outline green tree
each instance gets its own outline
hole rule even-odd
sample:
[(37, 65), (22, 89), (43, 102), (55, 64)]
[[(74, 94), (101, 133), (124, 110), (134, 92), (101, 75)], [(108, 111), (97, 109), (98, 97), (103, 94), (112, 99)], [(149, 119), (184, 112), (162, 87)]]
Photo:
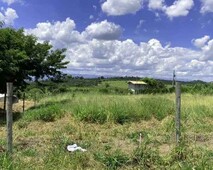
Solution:
[(158, 83), (157, 80), (156, 80), (152, 78), (144, 77), (146, 78), (141, 79), (148, 84), (148, 85), (152, 87), (156, 87)]
[(147, 91), (145, 92), (152, 93), (163, 93), (168, 92), (168, 91), (164, 83), (160, 81), (156, 80), (152, 78), (150, 78), (146, 77), (142, 79), (143, 81), (147, 83), (149, 88), (145, 90)]
[(67, 50), (63, 49), (59, 49), (53, 50), (52, 46), (48, 42), (38, 43), (37, 38), (31, 35), (25, 35), (23, 29), (16, 30), (12, 28), (0, 28), (0, 80), (1, 78), (0, 85), (0, 92), (5, 92), (5, 86), (6, 82), (13, 82), (16, 87), (21, 88), (25, 87), (27, 80), (33, 80), (37, 81), (41, 78), (48, 77), (52, 78), (58, 76), (62, 74), (60, 69), (65, 68), (68, 63), (63, 61), (65, 57), (64, 52)]

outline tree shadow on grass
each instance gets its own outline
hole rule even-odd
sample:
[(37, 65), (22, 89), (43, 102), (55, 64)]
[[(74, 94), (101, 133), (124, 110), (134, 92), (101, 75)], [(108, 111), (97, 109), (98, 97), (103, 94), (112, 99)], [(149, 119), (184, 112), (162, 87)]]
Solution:
[[(0, 126), (5, 126), (6, 124), (6, 111), (0, 108)], [(20, 112), (13, 112), (13, 120), (14, 122), (19, 120), (22, 116), (22, 113)]]
[(72, 101), (68, 99), (65, 99), (60, 101), (54, 102), (50, 101), (42, 104), (39, 104), (35, 106), (30, 107), (28, 110), (32, 110), (39, 109), (45, 107), (49, 107), (47, 106), (62, 104), (62, 105), (65, 104), (69, 103)]
[[(64, 104), (70, 103), (71, 101), (67, 99), (64, 100), (55, 102), (49, 101), (51, 102), (46, 102), (46, 103), (34, 106), (31, 107), (24, 111), (33, 110), (39, 109), (53, 105)], [(0, 108), (0, 126), (5, 126), (6, 124), (6, 114), (5, 110), (4, 110)], [(22, 118), (23, 114), (24, 114), (26, 113), (18, 112), (13, 112), (13, 120), (14, 122), (17, 121)]]

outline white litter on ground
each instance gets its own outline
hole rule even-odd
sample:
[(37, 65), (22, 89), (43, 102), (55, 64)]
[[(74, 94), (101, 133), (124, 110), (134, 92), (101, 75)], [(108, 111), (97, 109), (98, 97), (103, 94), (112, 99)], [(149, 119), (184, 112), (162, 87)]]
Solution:
[(5, 95), (4, 94), (0, 94), (0, 101), (4, 101), (4, 97)]
[(74, 144), (72, 145), (68, 145), (67, 148), (68, 151), (73, 152), (79, 150), (83, 152), (87, 151), (87, 150), (82, 148), (79, 146), (76, 145), (78, 144)]

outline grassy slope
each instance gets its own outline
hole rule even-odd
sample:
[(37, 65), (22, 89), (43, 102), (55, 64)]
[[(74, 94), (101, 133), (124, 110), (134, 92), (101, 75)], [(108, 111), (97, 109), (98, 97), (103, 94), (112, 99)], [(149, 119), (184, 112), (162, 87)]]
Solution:
[[(213, 165), (212, 159), (213, 153), (213, 134), (212, 130), (213, 122), (213, 96), (205, 96), (184, 94), (182, 97), (182, 131), (183, 141), (179, 147), (175, 147), (174, 122), (174, 109), (172, 110), (161, 101), (167, 100), (171, 106), (175, 98), (173, 94), (165, 95), (140, 95), (134, 96), (130, 95), (124, 96), (115, 95), (87, 94), (66, 94), (45, 98), (39, 103), (37, 107), (26, 112), (24, 116), (14, 123), (14, 169), (105, 169), (103, 168), (115, 169), (119, 167), (121, 169), (131, 169), (135, 168), (150, 169), (179, 169), (196, 167), (210, 169)], [(5, 125), (0, 126), (0, 165), (1, 169), (7, 169), (9, 163), (5, 157), (4, 150), (6, 144), (5, 137)], [(74, 142), (88, 150), (85, 154), (81, 152), (71, 153), (67, 152), (65, 148), (67, 144), (73, 144)], [(142, 143), (138, 149), (139, 143), (138, 141), (140, 132), (142, 135)], [(103, 121), (98, 120), (107, 115), (110, 115)], [(37, 119), (50, 120), (54, 122), (45, 122)], [(156, 116), (159, 110), (160, 116)], [(96, 114), (95, 118), (90, 116)]]

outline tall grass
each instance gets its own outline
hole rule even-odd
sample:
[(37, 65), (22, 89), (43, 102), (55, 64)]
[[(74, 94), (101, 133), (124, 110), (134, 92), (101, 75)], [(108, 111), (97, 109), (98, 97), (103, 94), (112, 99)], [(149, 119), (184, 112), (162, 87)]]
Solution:
[[(35, 120), (54, 121), (54, 120), (62, 117), (65, 113), (69, 113), (79, 120), (92, 123), (98, 123), (102, 124), (106, 122), (111, 122), (123, 124), (123, 123), (141, 120), (148, 120), (153, 117), (157, 119), (157, 120), (161, 120), (167, 116), (175, 113), (175, 107), (174, 103), (175, 96), (171, 94), (167, 95), (136, 95), (138, 96), (130, 95), (102, 95), (97, 93), (91, 94), (92, 93), (85, 94), (75, 93), (67, 93), (62, 95), (57, 95), (50, 97), (44, 98), (36, 108), (31, 109), (26, 112), (24, 116), (29, 120)], [(187, 94), (182, 96), (182, 118), (187, 119), (194, 119), (195, 121), (200, 118), (209, 117), (213, 118), (213, 104), (211, 96), (189, 95)], [(201, 100), (200, 98), (204, 98)]]
[[(96, 93), (81, 94), (82, 93), (67, 93), (43, 98), (36, 106), (26, 111), (21, 118), (14, 123), (14, 145), (13, 168), (18, 169), (122, 169), (212, 169), (213, 165), (212, 136), (213, 116), (213, 103), (212, 96), (190, 95), (186, 94), (182, 95), (182, 111), (181, 120), (183, 128), (181, 141), (180, 145), (175, 146), (175, 129), (174, 125), (175, 109), (174, 102), (175, 98), (174, 94), (164, 95), (103, 95)], [(5, 127), (0, 126), (0, 169), (8, 169), (11, 165), (11, 161), (8, 160), (5, 153), (6, 140), (3, 131), (6, 131)], [(81, 152), (71, 153), (66, 150), (66, 145), (76, 143), (87, 150), (87, 152)], [(139, 141), (139, 134), (143, 135), (140, 143)]]
[(172, 100), (159, 96), (150, 96), (146, 95), (142, 96), (131, 96), (127, 95), (121, 96), (116, 95), (84, 94), (85, 95), (79, 94), (74, 95), (70, 93), (71, 94), (58, 95), (53, 97), (45, 98), (40, 104), (24, 113), (24, 118), (28, 120), (34, 120), (53, 121), (58, 118), (60, 118), (66, 113), (70, 113), (76, 118), (83, 121), (93, 123), (98, 123), (102, 124), (106, 122), (111, 122), (123, 124), (123, 123), (141, 120), (147, 120), (153, 117), (159, 120), (161, 120), (170, 114), (174, 113), (174, 103)]
[(146, 120), (154, 117), (159, 120), (161, 120), (168, 115), (174, 113), (174, 107), (173, 102), (168, 99), (163, 98), (158, 96), (153, 96), (149, 98), (147, 97), (137, 97), (137, 98), (129, 96), (105, 96), (97, 95), (95, 96), (89, 96), (83, 99), (76, 99), (72, 107), (72, 112), (75, 117), (80, 120), (93, 123), (100, 123), (111, 122), (123, 124), (123, 123), (128, 122), (142, 120)]
[(55, 104), (48, 105), (46, 104), (40, 105), (36, 107), (34, 107), (29, 110), (24, 114), (23, 119), (29, 121), (36, 120), (40, 120), (48, 122), (53, 121), (60, 118), (64, 115), (65, 111), (63, 110), (63, 106), (60, 104), (55, 103)]

